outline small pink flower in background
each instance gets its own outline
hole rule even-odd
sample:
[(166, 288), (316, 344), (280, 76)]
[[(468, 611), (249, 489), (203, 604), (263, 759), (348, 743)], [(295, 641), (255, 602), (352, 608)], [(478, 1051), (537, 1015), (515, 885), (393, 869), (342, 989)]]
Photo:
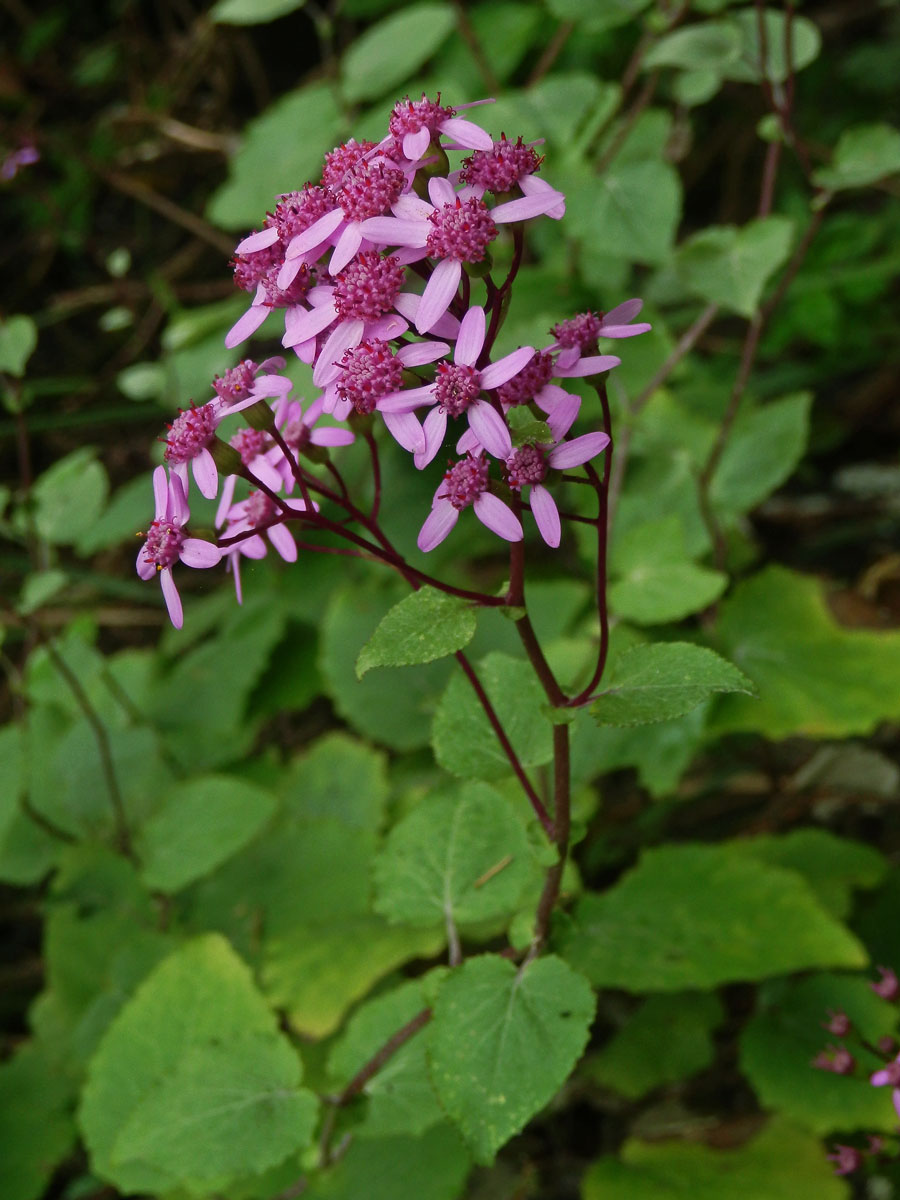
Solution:
[(556, 340), (551, 349), (558, 349), (557, 366), (562, 369), (555, 372), (558, 376), (566, 373), (578, 360), (585, 361), (580, 356), (595, 345), (599, 337), (618, 338), (629, 338), (651, 330), (652, 326), (648, 323), (630, 324), (644, 306), (641, 299), (634, 298), (624, 302), (606, 313), (585, 312), (555, 325), (551, 332)]
[(835, 1175), (848, 1175), (859, 1169), (863, 1161), (863, 1157), (860, 1151), (848, 1145), (838, 1144), (834, 1146), (834, 1153), (827, 1155), (828, 1161), (835, 1162)]
[[(233, 572), (238, 603), (242, 603), (242, 589), (240, 571), (240, 560), (242, 556), (256, 560), (266, 557), (267, 549), (262, 532), (284, 561), (293, 563), (297, 560), (298, 554), (296, 543), (288, 528), (278, 518), (279, 514), (274, 501), (263, 492), (254, 491), (245, 499), (232, 506), (225, 515), (226, 526), (223, 532), (223, 537), (229, 538), (242, 533), (249, 533), (248, 537), (226, 548), (229, 569)], [(286, 499), (283, 504), (297, 512), (309, 511), (303, 499)], [(249, 532), (258, 528), (262, 529), (260, 534)]]
[(469, 455), (449, 468), (435, 494), (431, 512), (424, 522), (417, 539), (418, 549), (428, 552), (442, 542), (454, 527), (462, 510), (471, 505), (478, 519), (488, 528), (506, 541), (515, 542), (522, 540), (523, 532), (520, 521), (508, 506), (489, 491), (488, 464), (483, 455)]
[(159, 465), (152, 474), (155, 503), (155, 518), (148, 532), (144, 545), (138, 555), (136, 567), (138, 575), (146, 581), (158, 574), (170, 619), (174, 627), (180, 629), (183, 623), (183, 615), (180, 597), (172, 575), (172, 568), (178, 560), (193, 568), (208, 568), (216, 565), (222, 557), (222, 550), (206, 540), (186, 536), (184, 528), (189, 518), (189, 510), (183, 486), (177, 474), (167, 479), (165, 467)]
[(7, 181), (12, 180), (23, 167), (32, 165), (40, 160), (40, 154), (34, 143), (30, 140), (24, 140), (18, 148), (9, 152), (5, 157), (0, 165), (0, 178)]
[(481, 355), (486, 335), (485, 311), (479, 306), (472, 306), (461, 322), (452, 364), (439, 363), (434, 382), (429, 385), (397, 393), (385, 399), (380, 407), (383, 413), (403, 413), (425, 405), (434, 405), (424, 422), (425, 447), (415, 457), (415, 466), (421, 469), (433, 460), (443, 444), (449, 417), (467, 416), (469, 426), (479, 445), (496, 458), (505, 459), (513, 450), (510, 435), (503, 417), (481, 393), (503, 385), (528, 363), (534, 353), (533, 347), (522, 347), (481, 369), (475, 366)]
[(543, 160), (530, 145), (524, 144), (520, 136), (514, 144), (501, 133), (500, 142), (495, 142), (491, 150), (479, 150), (464, 160), (457, 177), (477, 196), (482, 196), (486, 190), (495, 195), (505, 195), (517, 186), (525, 196), (546, 195), (549, 199), (552, 192), (552, 207), (547, 208), (544, 214), (556, 220), (565, 216), (565, 199), (558, 192), (536, 174)]
[(886, 1064), (885, 1067), (873, 1073), (870, 1077), (870, 1083), (874, 1086), (890, 1086), (896, 1088), (900, 1088), (900, 1055), (892, 1061)]
[(900, 982), (895, 972), (889, 968), (878, 965), (877, 969), (881, 977), (879, 981), (870, 983), (871, 990), (886, 1000), (891, 1001), (897, 1000), (900, 995)]
[(826, 1049), (818, 1053), (811, 1064), (814, 1068), (831, 1072), (842, 1075), (850, 1075), (855, 1071), (856, 1060), (849, 1050), (842, 1046), (829, 1045)]

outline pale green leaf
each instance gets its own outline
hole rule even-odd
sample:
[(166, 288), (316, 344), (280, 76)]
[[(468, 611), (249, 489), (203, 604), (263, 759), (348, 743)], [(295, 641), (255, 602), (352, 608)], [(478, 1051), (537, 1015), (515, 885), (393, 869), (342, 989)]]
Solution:
[(34, 519), (37, 530), (41, 537), (56, 544), (70, 544), (78, 540), (85, 526), (96, 520), (102, 511), (108, 494), (109, 484), (105, 469), (96, 459), (93, 449), (83, 447), (61, 458), (39, 477), (31, 493), (35, 504)]
[(716, 510), (728, 518), (748, 511), (763, 500), (790, 476), (805, 451), (809, 432), (809, 414), (812, 398), (811, 393), (803, 392), (777, 400), (739, 416), (734, 425), (710, 484), (710, 499)]
[(231, 163), (229, 179), (215, 191), (207, 207), (209, 220), (230, 229), (259, 226), (278, 196), (301, 187), (304, 181), (319, 177), (324, 156), (343, 135), (344, 120), (329, 83), (314, 83), (284, 95), (245, 127), (242, 144)]
[(756, 1011), (740, 1035), (740, 1069), (752, 1085), (763, 1107), (779, 1112), (821, 1136), (837, 1131), (862, 1130), (887, 1133), (896, 1129), (897, 1117), (888, 1088), (873, 1088), (867, 1075), (880, 1064), (873, 1056), (866, 1056), (860, 1070), (850, 1077), (811, 1068), (812, 1061), (833, 1038), (822, 1027), (830, 1012), (841, 1010), (850, 1018), (855, 1035), (875, 1044), (882, 1037), (896, 1033), (896, 1008), (873, 993), (867, 979), (831, 974), (819, 974), (797, 981), (773, 981), (761, 990)]
[(16, 377), (21, 377), (25, 372), (25, 366), (37, 344), (37, 327), (30, 317), (23, 315), (14, 315), (0, 322), (0, 371)]
[(832, 1166), (826, 1159), (820, 1140), (778, 1119), (770, 1121), (754, 1139), (732, 1148), (715, 1148), (692, 1141), (667, 1140), (647, 1143), (633, 1138), (624, 1144), (620, 1158), (602, 1157), (588, 1169), (582, 1184), (582, 1200), (724, 1200), (733, 1197), (742, 1200), (797, 1200), (800, 1194), (822, 1200), (846, 1200), (846, 1183), (834, 1175)]
[(347, 101), (351, 102), (383, 96), (412, 75), (430, 59), (455, 27), (456, 21), (452, 6), (440, 3), (423, 3), (413, 5), (391, 14), (365, 32), (345, 53), (341, 73), (343, 91)]
[(635, 526), (616, 541), (611, 561), (611, 570), (615, 578), (608, 590), (609, 602), (618, 616), (639, 624), (651, 624), (679, 620), (706, 607), (723, 592), (727, 584), (727, 575), (692, 563), (687, 555), (682, 523), (675, 514)]
[(680, 216), (681, 190), (678, 175), (668, 163), (654, 157), (634, 160), (617, 156), (599, 178), (590, 164), (570, 164), (559, 172), (559, 183), (567, 195), (566, 233), (581, 240), (597, 254), (653, 265), (662, 262), (670, 253)]
[(249, 970), (219, 935), (207, 935), (174, 952), (155, 969), (115, 1019), (92, 1062), (79, 1116), (94, 1171), (126, 1192), (165, 1192), (181, 1186), (200, 1196), (226, 1189), (230, 1178), (268, 1168), (310, 1143), (318, 1106), (312, 1094), (300, 1088), (301, 1063), (254, 984)]
[(0, 1144), (2, 1148), (2, 1168), (3, 1200), (40, 1200), (55, 1169), (72, 1148), (76, 1133), (70, 1111), (71, 1099), (71, 1083), (52, 1061), (38, 1042), (24, 1045), (0, 1067)]
[(536, 865), (523, 824), (516, 815), (509, 799), (486, 784), (470, 783), (453, 792), (428, 797), (393, 829), (375, 865), (376, 909), (393, 922), (424, 926), (442, 925), (448, 919), (459, 925), (513, 914), (527, 885), (535, 880)]
[(472, 957), (444, 980), (437, 997), (428, 1031), (431, 1077), (446, 1112), (460, 1126), (477, 1162), (490, 1163), (498, 1149), (555, 1095), (567, 1078), (584, 1049), (595, 1008), (595, 999), (585, 979), (553, 955), (534, 960), (519, 968), (497, 956)]
[(219, 0), (209, 11), (208, 16), (213, 22), (240, 25), (255, 25), (267, 23), (305, 6), (306, 0)]
[[(758, 82), (763, 78), (776, 83), (784, 83), (790, 73), (802, 70), (816, 59), (821, 48), (822, 39), (818, 27), (809, 19), (793, 13), (789, 19), (784, 12), (772, 9), (764, 9), (764, 40), (760, 36), (759, 17), (755, 8), (734, 13), (729, 19), (740, 32), (743, 43), (739, 59), (724, 65), (723, 72), (727, 78), (744, 82)], [(790, 42), (787, 33), (787, 20), (790, 19)], [(790, 64), (786, 52), (790, 44)]]
[(864, 186), (880, 181), (900, 171), (900, 131), (884, 122), (849, 128), (842, 134), (835, 149), (833, 161), (830, 166), (821, 168), (814, 174), (814, 180), (819, 186), (832, 191)]
[(893, 631), (848, 630), (840, 626), (829, 612), (820, 582), (772, 565), (740, 584), (722, 605), (716, 632), (717, 644), (755, 682), (760, 699), (752, 701), (739, 697), (722, 699), (711, 718), (714, 731), (752, 730), (776, 739), (790, 736), (839, 737), (870, 732), (880, 720), (900, 718), (900, 633)]
[(646, 851), (638, 864), (604, 895), (587, 894), (576, 905), (574, 926), (562, 935), (561, 952), (599, 987), (620, 987), (638, 993), (714, 987), (726, 982), (760, 979), (814, 967), (860, 967), (867, 961), (864, 949), (845, 927), (821, 908), (808, 884), (797, 873), (740, 856), (726, 846), (678, 845)]
[(604, 0), (603, 5), (587, 5), (581, 0), (544, 0), (546, 6), (551, 13), (560, 20), (576, 22), (590, 32), (594, 33), (617, 27), (630, 21), (649, 6), (653, 0)]
[(303, 1193), (303, 1200), (398, 1200), (400, 1194), (419, 1200), (458, 1200), (464, 1194), (466, 1177), (471, 1169), (471, 1158), (458, 1134), (449, 1123), (445, 1122), (431, 1128), (419, 1137), (397, 1136), (372, 1139), (356, 1137), (339, 1162), (322, 1172)]
[[(432, 740), (438, 763), (453, 774), (464, 778), (499, 779), (511, 771), (510, 763), (468, 680), (460, 671), (452, 676), (435, 715)], [(493, 652), (476, 664), (476, 672), (522, 765), (528, 767), (548, 762), (552, 757), (552, 729), (544, 713), (545, 695), (529, 664), (498, 652)]]
[(722, 305), (748, 318), (754, 314), (768, 280), (787, 258), (792, 243), (793, 223), (788, 217), (776, 215), (752, 221), (740, 229), (733, 226), (709, 226), (691, 237), (679, 247), (673, 264), (683, 283), (692, 293), (709, 302)]
[[(430, 1081), (427, 1068), (425, 1035), (421, 1030), (402, 1045), (364, 1086), (363, 1093), (368, 1099), (365, 1121), (358, 1129), (359, 1136), (368, 1138), (407, 1134), (418, 1135), (442, 1121), (444, 1116)], [(342, 1089), (396, 1033), (426, 1009), (431, 1004), (421, 979), (415, 979), (367, 1002), (353, 1014), (344, 1032), (331, 1051), (328, 1062), (329, 1075)]]
[(626, 651), (614, 660), (605, 687), (597, 694), (590, 711), (598, 724), (635, 725), (664, 720), (683, 715), (717, 692), (742, 692), (753, 695), (753, 684), (734, 666), (709, 649), (687, 643), (672, 642), (640, 645)]
[(165, 892), (174, 892), (211, 871), (244, 846), (272, 816), (276, 806), (274, 795), (264, 789), (233, 777), (209, 775), (178, 784), (165, 795), (160, 809), (142, 829), (138, 848), (144, 881), (149, 888)]
[(710, 1065), (716, 1053), (711, 1033), (725, 1016), (717, 996), (700, 993), (676, 993), (650, 997), (632, 1014), (623, 1026), (585, 1065), (586, 1073), (599, 1083), (634, 1101), (663, 1084), (685, 1079)]
[(472, 605), (459, 598), (426, 586), (407, 597), (392, 608), (381, 621), (372, 636), (359, 653), (356, 664), (358, 679), (373, 667), (411, 665), (430, 662), (461, 649), (475, 636), (476, 615)]
[(706, 21), (683, 27), (664, 36), (651, 46), (643, 61), (644, 69), (655, 69), (661, 67), (675, 67), (691, 70), (707, 70), (716, 71), (738, 59), (742, 46), (742, 38), (739, 29), (727, 21)]
[(385, 756), (364, 743), (344, 733), (336, 732), (319, 737), (304, 753), (293, 760), (282, 784), (281, 793), (284, 803), (284, 824), (292, 824), (323, 818), (340, 822), (351, 828), (376, 830), (381, 826), (388, 792)]

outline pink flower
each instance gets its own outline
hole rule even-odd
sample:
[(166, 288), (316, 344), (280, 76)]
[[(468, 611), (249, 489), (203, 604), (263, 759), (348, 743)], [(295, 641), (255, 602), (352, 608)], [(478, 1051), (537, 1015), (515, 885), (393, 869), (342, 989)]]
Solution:
[(178, 476), (167, 477), (165, 468), (159, 465), (152, 474), (155, 503), (155, 517), (137, 559), (136, 570), (141, 579), (147, 580), (158, 574), (170, 619), (174, 627), (180, 629), (183, 623), (182, 605), (172, 574), (172, 567), (178, 560), (193, 568), (205, 568), (213, 567), (220, 561), (222, 553), (218, 547), (202, 539), (187, 537), (183, 528), (189, 518), (189, 511), (182, 482)]
[(835, 1163), (835, 1175), (848, 1175), (859, 1169), (863, 1161), (862, 1154), (856, 1148), (842, 1144), (836, 1144), (834, 1148), (835, 1152), (826, 1156), (827, 1160)]
[(523, 539), (523, 531), (520, 521), (508, 506), (489, 491), (488, 464), (484, 457), (470, 454), (449, 468), (435, 494), (431, 512), (424, 522), (417, 539), (418, 549), (428, 552), (442, 542), (454, 527), (463, 508), (472, 506), (478, 519), (488, 528), (506, 541), (515, 542)]
[(542, 161), (531, 145), (524, 144), (520, 136), (514, 144), (502, 132), (500, 141), (494, 143), (490, 150), (478, 150), (464, 160), (462, 169), (458, 173), (458, 178), (470, 188), (475, 195), (482, 196), (486, 190), (495, 195), (509, 194), (516, 186), (526, 196), (555, 193), (552, 206), (546, 210), (546, 215), (558, 220), (565, 215), (565, 199), (547, 183), (536, 175)]
[[(599, 337), (618, 338), (629, 338), (651, 330), (652, 326), (648, 323), (631, 324), (633, 318), (639, 314), (643, 306), (643, 300), (636, 298), (624, 302), (606, 313), (585, 312), (555, 325), (551, 331), (556, 340), (551, 349), (559, 349), (557, 364), (560, 369), (555, 373), (561, 377), (575, 362), (590, 362), (580, 358), (584, 351), (594, 347)], [(581, 370), (579, 374), (594, 373)]]
[[(263, 492), (252, 491), (246, 499), (232, 506), (225, 515), (226, 525), (222, 537), (229, 538), (246, 532), (250, 535), (226, 549), (229, 569), (233, 572), (238, 603), (242, 603), (242, 590), (240, 574), (240, 560), (242, 556), (257, 560), (266, 556), (267, 549), (261, 533), (251, 533), (259, 527), (284, 561), (293, 563), (297, 560), (298, 554), (296, 543), (288, 528), (279, 519), (279, 514), (275, 502)], [(307, 504), (300, 498), (282, 501), (287, 507), (297, 512), (307, 511)]]
[(879, 981), (870, 983), (870, 987), (876, 994), (889, 1001), (897, 1000), (900, 995), (900, 982), (895, 972), (889, 968), (881, 966), (877, 968), (881, 977)]
[(424, 421), (425, 447), (415, 455), (415, 465), (421, 469), (433, 460), (444, 442), (448, 416), (457, 417), (466, 414), (469, 426), (479, 445), (497, 458), (505, 459), (513, 450), (510, 435), (503, 417), (481, 393), (500, 386), (514, 376), (533, 356), (533, 347), (523, 347), (480, 369), (475, 366), (481, 356), (486, 334), (486, 321), (483, 307), (472, 306), (461, 322), (452, 364), (439, 363), (434, 382), (429, 385), (397, 393), (385, 399), (381, 406), (382, 413), (403, 413), (425, 405), (435, 405)]
[[(489, 150), (493, 144), (491, 136), (477, 125), (464, 119), (456, 117), (456, 109), (440, 105), (440, 93), (436, 101), (428, 100), (423, 93), (421, 100), (413, 101), (407, 98), (394, 106), (389, 122), (390, 137), (382, 145), (393, 140), (402, 148), (402, 152), (409, 161), (417, 162), (424, 155), (432, 140), (442, 133), (459, 145), (467, 148)], [(477, 106), (482, 101), (458, 106), (459, 109)]]
[(375, 217), (363, 223), (363, 234), (387, 245), (411, 247), (421, 252), (416, 256), (410, 256), (407, 261), (428, 256), (439, 260), (426, 285), (416, 318), (416, 329), (420, 334), (430, 331), (447, 310), (456, 294), (464, 263), (479, 263), (485, 258), (489, 244), (497, 235), (497, 225), (525, 220), (543, 214), (563, 199), (562, 194), (552, 189), (534, 196), (526, 196), (489, 208), (471, 187), (456, 192), (447, 178), (433, 177), (428, 182), (429, 203), (412, 194), (401, 197), (392, 209), (394, 216)]

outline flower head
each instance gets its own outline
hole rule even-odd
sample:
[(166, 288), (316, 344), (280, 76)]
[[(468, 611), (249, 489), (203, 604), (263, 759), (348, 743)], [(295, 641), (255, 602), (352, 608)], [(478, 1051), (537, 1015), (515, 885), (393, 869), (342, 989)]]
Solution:
[(158, 575), (171, 622), (175, 628), (181, 628), (183, 621), (182, 605), (172, 574), (172, 568), (178, 560), (194, 568), (209, 568), (219, 563), (222, 553), (218, 547), (202, 539), (188, 537), (183, 529), (190, 515), (181, 479), (176, 475), (167, 478), (165, 467), (159, 465), (153, 473), (153, 484), (155, 503), (155, 518), (148, 531), (144, 545), (138, 555), (136, 567), (138, 574), (144, 581)]
[(450, 466), (434, 496), (431, 512), (424, 522), (417, 539), (417, 546), (424, 552), (430, 551), (446, 538), (455, 525), (462, 509), (472, 506), (477, 517), (484, 525), (506, 541), (515, 542), (522, 540), (523, 532), (520, 521), (507, 505), (489, 491), (488, 462), (482, 455), (470, 455)]

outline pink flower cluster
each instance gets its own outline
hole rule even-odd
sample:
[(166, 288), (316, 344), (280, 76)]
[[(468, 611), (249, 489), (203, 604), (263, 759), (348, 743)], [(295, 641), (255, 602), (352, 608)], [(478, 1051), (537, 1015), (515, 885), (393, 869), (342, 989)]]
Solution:
[[(266, 554), (266, 540), (288, 561), (296, 557), (296, 545), (284, 522), (297, 521), (313, 526), (326, 521), (312, 495), (326, 495), (300, 457), (354, 441), (354, 429), (381, 424), (422, 470), (450, 443), (457, 456), (438, 486), (417, 542), (427, 552), (445, 538), (467, 506), (493, 532), (511, 543), (523, 538), (521, 512), (529, 509), (545, 543), (556, 547), (561, 539), (561, 517), (551, 490), (554, 473), (587, 464), (609, 445), (602, 430), (570, 437), (582, 400), (557, 380), (596, 376), (619, 365), (619, 357), (599, 353), (598, 338), (628, 338), (651, 328), (635, 321), (642, 301), (629, 300), (607, 313), (585, 313), (555, 326), (546, 347), (522, 346), (498, 357), (493, 350), (521, 258), (523, 223), (545, 217), (558, 220), (565, 214), (565, 196), (539, 175), (542, 161), (532, 145), (493, 136), (460, 112), (485, 101), (454, 108), (424, 97), (395, 104), (385, 137), (379, 143), (349, 141), (326, 154), (320, 179), (279, 197), (259, 229), (239, 241), (233, 262), (235, 284), (250, 295), (250, 305), (225, 337), (231, 349), (256, 334), (272, 312), (282, 312), (281, 345), (310, 367), (318, 395), (307, 407), (291, 397), (283, 359), (246, 360), (214, 382), (215, 397), (180, 413), (166, 436), (166, 473), (156, 475), (157, 517), (179, 531), (184, 547), (197, 541), (183, 535), (190, 478), (206, 498), (219, 495), (219, 474), (226, 475), (216, 521), (220, 537), (204, 553), (161, 551), (152, 533), (138, 560), (143, 577), (159, 571), (171, 618), (180, 623), (180, 606), (170, 572), (175, 559), (206, 567), (226, 557), (240, 593), (239, 559)], [(501, 237), (513, 241), (512, 266), (502, 283), (492, 279), (493, 251)], [(223, 419), (240, 412), (248, 422), (226, 451), (217, 431)], [(517, 435), (511, 410), (529, 408), (541, 437)], [(239, 476), (253, 485), (251, 495), (233, 503)]]

